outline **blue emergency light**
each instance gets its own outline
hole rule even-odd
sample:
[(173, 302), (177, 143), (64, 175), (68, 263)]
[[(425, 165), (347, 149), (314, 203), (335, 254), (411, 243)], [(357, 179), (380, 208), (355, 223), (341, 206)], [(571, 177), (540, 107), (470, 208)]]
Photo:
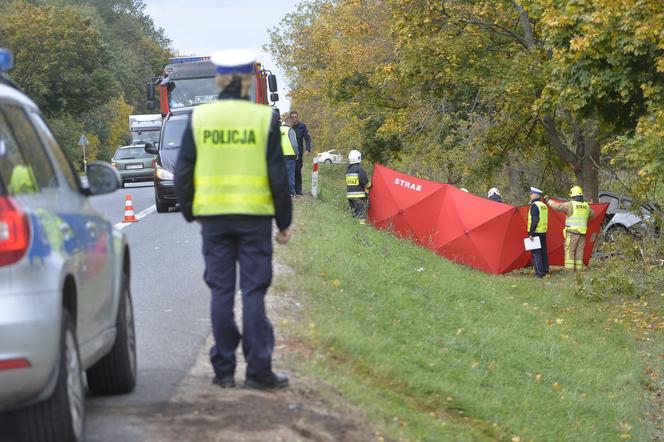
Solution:
[(209, 61), (211, 57), (207, 56), (205, 57), (186, 57), (170, 58), (169, 61), (171, 63), (181, 63), (196, 62)]
[(0, 48), (0, 73), (5, 72), (13, 68), (14, 64), (13, 56), (12, 52), (6, 49)]

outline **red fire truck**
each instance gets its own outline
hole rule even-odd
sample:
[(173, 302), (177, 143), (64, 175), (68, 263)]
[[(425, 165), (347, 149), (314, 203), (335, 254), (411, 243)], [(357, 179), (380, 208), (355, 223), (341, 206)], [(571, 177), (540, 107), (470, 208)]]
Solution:
[[(217, 97), (218, 91), (215, 80), (216, 70), (209, 57), (180, 57), (171, 58), (159, 77), (154, 78), (147, 86), (148, 109), (156, 109), (157, 91), (160, 110), (163, 118), (172, 111), (181, 108), (189, 107), (213, 101)], [(261, 63), (256, 63), (255, 76), (255, 82), (249, 93), (251, 99), (257, 103), (274, 105), (278, 100), (276, 76), (263, 68)]]

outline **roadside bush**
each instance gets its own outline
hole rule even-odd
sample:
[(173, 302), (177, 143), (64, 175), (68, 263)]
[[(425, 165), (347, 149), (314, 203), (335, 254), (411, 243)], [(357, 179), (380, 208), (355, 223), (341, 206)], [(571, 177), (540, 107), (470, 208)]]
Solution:
[(576, 274), (576, 294), (593, 301), (610, 301), (616, 298), (634, 298), (639, 299), (646, 298), (654, 294), (664, 292), (664, 241), (652, 235), (635, 236), (631, 235), (623, 235), (611, 241), (605, 241), (601, 246), (600, 254), (607, 258), (594, 260), (589, 271)]

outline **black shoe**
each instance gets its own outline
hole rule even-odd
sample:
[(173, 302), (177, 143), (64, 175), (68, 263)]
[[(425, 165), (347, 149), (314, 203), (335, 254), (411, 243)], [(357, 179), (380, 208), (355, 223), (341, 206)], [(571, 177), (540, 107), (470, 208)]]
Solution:
[(297, 192), (296, 195), (301, 196), (303, 196), (303, 193), (301, 192)]
[(213, 378), (212, 383), (221, 387), (222, 388), (234, 388), (236, 385), (236, 383), (233, 375), (227, 375), (220, 378), (216, 376)]
[(244, 384), (245, 388), (250, 388), (260, 390), (272, 390), (283, 389), (289, 386), (289, 379), (284, 375), (271, 372), (268, 376), (264, 377), (247, 377)]

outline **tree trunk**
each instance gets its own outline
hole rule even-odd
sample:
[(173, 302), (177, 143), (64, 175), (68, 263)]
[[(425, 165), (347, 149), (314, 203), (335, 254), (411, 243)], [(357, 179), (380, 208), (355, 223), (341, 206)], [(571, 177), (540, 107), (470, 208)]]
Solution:
[(580, 181), (584, 191), (584, 200), (598, 202), (598, 167), (600, 156), (600, 145), (598, 139), (598, 129), (595, 121), (589, 120), (586, 123), (586, 129), (584, 135), (584, 154), (581, 158), (581, 165), (582, 175)]

